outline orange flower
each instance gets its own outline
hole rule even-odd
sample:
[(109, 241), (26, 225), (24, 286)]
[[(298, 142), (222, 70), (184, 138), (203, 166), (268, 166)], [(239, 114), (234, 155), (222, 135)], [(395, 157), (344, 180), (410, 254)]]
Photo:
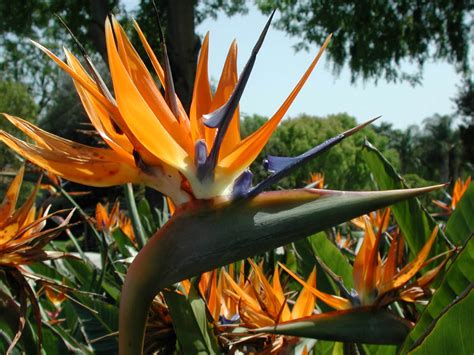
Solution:
[(457, 205), (466, 191), (469, 186), (471, 182), (471, 176), (470, 176), (463, 182), (461, 178), (457, 179), (454, 185), (450, 203), (448, 204), (438, 200), (433, 200), (433, 202), (444, 210), (444, 214), (449, 215), (455, 210)]
[[(202, 274), (199, 284), (199, 289), (207, 304), (210, 313), (221, 331), (227, 334), (226, 324), (240, 324), (249, 328), (257, 328), (275, 325), (282, 321), (288, 321), (311, 315), (315, 307), (315, 297), (308, 289), (303, 288), (290, 309), (288, 298), (283, 289), (280, 278), (280, 270), (276, 265), (271, 282), (264, 274), (262, 264), (258, 265), (250, 258), (251, 271), (247, 278), (244, 273), (244, 261), (241, 265), (239, 275), (235, 275), (233, 263), (227, 272), (223, 267), (219, 273), (215, 270)], [(274, 336), (265, 347), (265, 353), (279, 353), (283, 347), (291, 343), (296, 343), (298, 339), (290, 339), (288, 337)], [(232, 340), (233, 345), (241, 345), (256, 342), (255, 335), (246, 340), (245, 335), (234, 334), (239, 340)], [(316, 287), (316, 272), (314, 269), (305, 282), (309, 285)], [(191, 284), (187, 280), (182, 283), (187, 293)], [(269, 337), (264, 334), (264, 338)]]
[(329, 42), (330, 36), (286, 100), (272, 117), (253, 134), (242, 140), (239, 131), (239, 101), (256, 57), (270, 23), (268, 22), (239, 80), (237, 70), (237, 46), (235, 41), (230, 47), (215, 94), (211, 91), (208, 75), (208, 58), (209, 36), (204, 39), (198, 63), (190, 112), (186, 113), (175, 94), (168, 65), (161, 66), (137, 23), (134, 25), (161, 84), (165, 89), (164, 96), (118, 22), (112, 17), (106, 21), (105, 27), (108, 58), (115, 97), (109, 91), (86, 55), (87, 71), (69, 50), (65, 49), (66, 63), (40, 44), (34, 43), (71, 76), (90, 120), (107, 145), (107, 149), (90, 147), (61, 138), (44, 131), (28, 122), (16, 117), (5, 115), (8, 120), (32, 139), (35, 145), (20, 140), (4, 132), (0, 132), (0, 139), (17, 152), (43, 168), (75, 182), (93, 186), (108, 186), (126, 183), (143, 183), (169, 196), (177, 206), (194, 199), (208, 199), (220, 196), (228, 196), (241, 185), (249, 186), (247, 169), (260, 152), (306, 81)]
[[(315, 298), (308, 290), (303, 289), (294, 304), (291, 311), (280, 281), (280, 272), (278, 266), (275, 268), (271, 284), (263, 272), (262, 265), (257, 265), (253, 260), (249, 259), (252, 270), (247, 279), (244, 274), (244, 263), (242, 263), (238, 280), (234, 275), (233, 264), (227, 272), (223, 267), (218, 278), (216, 270), (202, 274), (199, 286), (200, 291), (205, 297), (210, 312), (216, 322), (222, 319), (229, 321), (238, 317), (246, 327), (255, 328), (276, 324), (280, 321), (286, 321), (310, 315), (314, 310)], [(306, 282), (314, 288), (316, 284), (316, 270), (310, 274)], [(184, 281), (183, 285), (187, 291), (190, 286), (189, 281)]]
[(399, 299), (412, 302), (426, 295), (425, 289), (434, 279), (445, 264), (448, 258), (435, 268), (429, 271), (412, 283), (407, 284), (417, 273), (433, 259), (426, 261), (438, 232), (438, 226), (434, 229), (429, 239), (420, 252), (413, 260), (403, 267), (398, 266), (403, 246), (401, 237), (397, 234), (393, 237), (386, 259), (382, 260), (378, 250), (384, 226), (389, 216), (386, 209), (376, 234), (368, 217), (365, 217), (365, 235), (363, 243), (355, 259), (353, 267), (353, 274), (355, 293), (349, 293), (346, 289), (344, 297), (327, 294), (310, 286), (285, 266), (281, 265), (290, 275), (309, 290), (324, 303), (337, 310), (342, 310), (362, 306), (382, 306)]
[(308, 187), (320, 189), (323, 189), (325, 185), (324, 182), (325, 184), (324, 174), (322, 173), (317, 172), (315, 173), (311, 173), (311, 176), (308, 182)]
[(382, 233), (387, 230), (390, 220), (389, 218), (384, 218), (385, 214), (388, 214), (389, 217), (391, 212), (390, 208), (386, 208), (386, 209), (374, 211), (362, 216), (355, 218), (351, 221), (355, 226), (363, 230), (366, 230), (367, 223), (366, 225), (365, 221), (368, 217), (372, 226), (380, 227)]
[(130, 219), (120, 209), (120, 205), (119, 201), (116, 201), (113, 206), (109, 214), (108, 209), (108, 203), (105, 206), (100, 203), (97, 204), (95, 217), (96, 221), (96, 226), (97, 230), (102, 231), (109, 233), (118, 228), (135, 244), (135, 236), (132, 224)]
[[(22, 266), (35, 262), (54, 259), (65, 255), (61, 252), (43, 250), (44, 246), (68, 226), (72, 213), (58, 226), (44, 231), (49, 214), (49, 207), (41, 216), (37, 216), (35, 204), (35, 197), (40, 185), (40, 181), (20, 209), (15, 209), (19, 195), (24, 173), (23, 167), (10, 184), (0, 208), (0, 269), (15, 281), (20, 300), (20, 316), (25, 319), (27, 310), (26, 299), (30, 300), (38, 327), (38, 334), (41, 341), (41, 320), (39, 308), (35, 293), (25, 278)], [(7, 352), (8, 354), (12, 350), (21, 336), (25, 322), (19, 322), (20, 326)]]
[(37, 217), (36, 208), (34, 204), (36, 194), (39, 188), (40, 184), (38, 183), (35, 188), (21, 208), (16, 211), (15, 206), (18, 199), (21, 185), (24, 173), (24, 168), (22, 168), (12, 182), (8, 189), (0, 208), (0, 266), (7, 266), (15, 268), (21, 265), (37, 261), (41, 261), (62, 256), (63, 253), (43, 250), (43, 247), (62, 230), (70, 220), (70, 216), (58, 227), (43, 232), (48, 217), (49, 209), (46, 210), (41, 217)]

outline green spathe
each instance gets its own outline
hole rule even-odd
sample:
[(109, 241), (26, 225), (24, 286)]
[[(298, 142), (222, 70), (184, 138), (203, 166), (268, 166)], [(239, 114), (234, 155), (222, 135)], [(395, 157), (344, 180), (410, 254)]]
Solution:
[(352, 343), (389, 344), (401, 344), (404, 340), (412, 327), (411, 323), (401, 318), (386, 310), (378, 310), (374, 307), (361, 307), (349, 310), (328, 312), (300, 319), (279, 324), (273, 327), (266, 327), (255, 330), (259, 333), (263, 333), (280, 334), (301, 337)]

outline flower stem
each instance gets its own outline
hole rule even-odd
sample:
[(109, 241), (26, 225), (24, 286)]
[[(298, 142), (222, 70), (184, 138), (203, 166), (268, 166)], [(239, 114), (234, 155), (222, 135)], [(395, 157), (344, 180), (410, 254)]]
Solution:
[(132, 184), (128, 182), (124, 187), (127, 204), (128, 209), (132, 220), (132, 224), (136, 239), (139, 250), (140, 248), (141, 250), (146, 243), (146, 238), (144, 229), (140, 219), (136, 203)]

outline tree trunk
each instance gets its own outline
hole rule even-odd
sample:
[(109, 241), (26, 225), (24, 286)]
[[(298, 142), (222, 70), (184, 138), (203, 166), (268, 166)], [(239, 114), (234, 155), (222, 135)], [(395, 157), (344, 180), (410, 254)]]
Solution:
[(105, 33), (104, 26), (107, 15), (109, 10), (107, 5), (108, 5), (106, 0), (89, 0), (89, 5), (91, 20), (88, 30), (88, 35), (96, 50), (101, 56), (105, 63), (107, 63), (107, 53), (105, 39)]
[(191, 103), (198, 51), (200, 47), (200, 39), (195, 33), (195, 12), (194, 10), (195, 2), (188, 0), (168, 0), (166, 6), (166, 38), (169, 57), (176, 91), (183, 104), (184, 108), (188, 111)]

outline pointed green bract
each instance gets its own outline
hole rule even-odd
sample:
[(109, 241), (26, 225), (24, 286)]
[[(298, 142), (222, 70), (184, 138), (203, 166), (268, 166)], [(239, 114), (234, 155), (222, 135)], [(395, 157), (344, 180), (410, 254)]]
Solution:
[(411, 328), (411, 323), (401, 318), (386, 310), (377, 310), (367, 307), (343, 311), (328, 312), (300, 319), (299, 320), (281, 323), (273, 327), (266, 327), (255, 330), (259, 333), (278, 334), (301, 337), (355, 343), (384, 344), (398, 344), (402, 343)]
[(178, 281), (291, 242), (366, 213), (441, 187), (433, 186), (428, 188), (370, 192), (350, 192), (306, 189), (263, 193), (255, 198), (235, 201), (202, 201), (176, 212), (172, 219), (155, 235), (139, 253), (130, 267), (124, 285), (121, 300), (120, 331), (120, 354), (136, 354), (142, 351), (144, 328), (149, 306), (154, 296), (163, 288)]

